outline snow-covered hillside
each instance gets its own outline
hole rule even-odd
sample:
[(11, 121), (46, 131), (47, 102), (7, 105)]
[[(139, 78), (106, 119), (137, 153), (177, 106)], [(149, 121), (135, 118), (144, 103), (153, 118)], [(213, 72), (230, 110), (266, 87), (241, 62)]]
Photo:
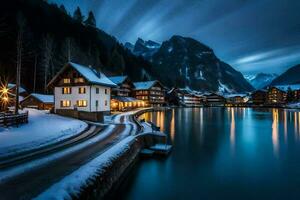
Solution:
[(246, 75), (244, 76), (247, 81), (255, 88), (257, 89), (261, 89), (269, 85), (278, 75), (276, 74), (269, 74), (263, 73), (259, 73), (255, 75)]

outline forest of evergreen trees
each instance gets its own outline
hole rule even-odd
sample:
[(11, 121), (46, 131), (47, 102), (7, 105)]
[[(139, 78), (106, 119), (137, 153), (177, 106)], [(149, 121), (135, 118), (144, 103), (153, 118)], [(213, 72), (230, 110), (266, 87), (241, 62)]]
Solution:
[[(110, 75), (115, 75), (128, 74), (133, 81), (141, 80), (145, 80), (154, 75), (151, 71), (151, 64), (140, 57), (136, 57), (113, 37), (96, 28), (96, 21), (93, 13), (89, 11), (88, 16), (84, 16), (78, 7), (73, 14), (69, 14), (66, 10), (63, 5), (49, 4), (45, 1), (39, 0), (11, 0), (9, 1), (1, 2), (0, 15), (0, 75), (1, 81), (15, 82), (16, 76), (16, 68), (18, 61), (21, 65), (21, 83), (28, 91), (45, 92), (45, 87), (51, 79), (64, 64), (70, 61), (92, 66)], [(16, 56), (20, 53), (20, 59)]]

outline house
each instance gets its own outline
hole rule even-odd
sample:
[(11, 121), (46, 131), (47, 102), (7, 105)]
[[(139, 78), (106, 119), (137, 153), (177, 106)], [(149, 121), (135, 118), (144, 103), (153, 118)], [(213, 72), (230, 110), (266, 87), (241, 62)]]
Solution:
[(145, 105), (144, 101), (137, 99), (133, 97), (132, 96), (134, 88), (135, 88), (134, 85), (128, 77), (129, 76), (116, 76), (112, 77), (109, 77), (110, 80), (118, 86), (116, 88), (112, 88), (111, 99), (111, 110), (116, 111), (123, 111), (130, 110), (136, 108), (145, 106)]
[(52, 88), (54, 92), (54, 112), (58, 114), (91, 121), (102, 121), (104, 115), (110, 113), (110, 106), (111, 88), (117, 87), (114, 83), (102, 73), (90, 67), (70, 62), (64, 66), (48, 84), (48, 88)]
[(270, 86), (272, 87), (269, 87), (267, 92), (266, 99), (266, 104), (271, 105), (278, 105), (285, 104), (286, 102), (287, 93), (284, 91), (275, 86)]
[(226, 98), (226, 106), (245, 106), (245, 105), (248, 100), (248, 98), (247, 94), (228, 94), (223, 96)]
[(51, 110), (54, 106), (54, 97), (53, 95), (49, 95), (33, 93), (23, 99), (20, 103), (20, 104), (22, 107), (35, 108), (41, 110)]
[(300, 84), (292, 84), (290, 85), (280, 85), (274, 86), (281, 90), (287, 93), (289, 92), (289, 89), (292, 93), (291, 101), (300, 101)]
[(135, 82), (134, 85), (135, 86), (134, 91), (134, 97), (145, 102), (145, 106), (158, 107), (163, 106), (165, 103), (165, 91), (163, 85), (158, 81), (148, 81), (144, 82)]
[(196, 107), (201, 105), (202, 104), (202, 100), (203, 100), (200, 95), (193, 94), (192, 92), (185, 89), (179, 89), (179, 91), (178, 93), (181, 104), (188, 107)]
[(170, 89), (170, 90), (166, 92), (165, 99), (165, 101), (169, 104), (167, 105), (175, 106), (179, 106), (181, 104), (180, 101), (179, 96), (180, 90), (177, 88), (174, 88)]
[(214, 93), (206, 93), (208, 94), (204, 94), (205, 100), (205, 104), (208, 106), (224, 106), (226, 102), (226, 99), (222, 96), (218, 94)]
[(254, 105), (264, 105), (266, 101), (267, 94), (267, 90), (257, 90), (251, 93), (251, 103)]

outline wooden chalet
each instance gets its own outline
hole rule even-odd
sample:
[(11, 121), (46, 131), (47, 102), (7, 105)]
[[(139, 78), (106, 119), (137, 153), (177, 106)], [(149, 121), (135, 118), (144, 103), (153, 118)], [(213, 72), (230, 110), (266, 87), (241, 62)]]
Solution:
[(207, 93), (209, 94), (204, 94), (205, 100), (205, 104), (208, 106), (224, 106), (226, 102), (226, 99), (222, 96), (218, 94), (214, 93)]
[(134, 85), (135, 86), (134, 91), (134, 97), (145, 102), (145, 106), (158, 107), (163, 106), (165, 103), (165, 95), (164, 86), (158, 81), (148, 81), (144, 82), (135, 82)]
[(135, 87), (133, 83), (127, 76), (115, 76), (113, 77), (109, 77), (110, 80), (117, 85), (117, 87), (112, 89), (111, 100), (111, 110), (116, 111), (124, 111), (145, 106), (145, 102), (142, 100), (137, 99), (133, 97), (132, 98), (133, 92), (133, 91)]
[(35, 108), (41, 110), (51, 110), (54, 106), (54, 96), (52, 95), (48, 95), (42, 94), (32, 93), (21, 101), (20, 104), (23, 107), (31, 108)]
[(258, 105), (263, 106), (265, 104), (267, 96), (267, 90), (257, 90), (251, 93), (251, 96), (250, 100), (253, 105), (260, 106)]
[(286, 104), (286, 101), (287, 93), (279, 88), (280, 87), (272, 86), (270, 87), (269, 87), (267, 92), (266, 99), (266, 104), (269, 105), (281, 105)]

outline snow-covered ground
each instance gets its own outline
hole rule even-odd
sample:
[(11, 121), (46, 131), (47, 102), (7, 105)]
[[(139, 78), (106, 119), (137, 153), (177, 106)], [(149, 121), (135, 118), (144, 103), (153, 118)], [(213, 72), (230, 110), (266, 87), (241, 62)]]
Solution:
[(87, 125), (85, 122), (78, 120), (64, 117), (52, 114), (48, 114), (47, 111), (44, 111), (32, 109), (27, 109), (29, 112), (29, 124), (24, 124), (18, 127), (14, 127), (4, 128), (0, 127), (0, 157), (12, 154), (19, 152), (37, 148), (57, 142), (78, 134), (86, 129)]

